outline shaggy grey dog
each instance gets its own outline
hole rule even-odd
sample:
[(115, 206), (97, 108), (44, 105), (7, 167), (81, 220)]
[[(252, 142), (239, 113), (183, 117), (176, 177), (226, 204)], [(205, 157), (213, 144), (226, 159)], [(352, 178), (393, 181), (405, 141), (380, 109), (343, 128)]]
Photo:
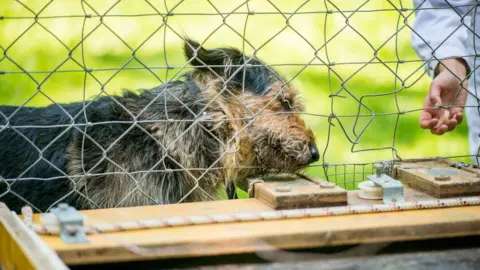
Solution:
[(296, 112), (301, 112), (303, 108), (292, 85), (284, 84), (278, 74), (255, 57), (247, 57), (234, 48), (205, 49), (195, 41), (187, 40), (184, 46), (186, 56), (196, 68), (184, 74), (180, 80), (166, 83), (154, 88), (138, 92), (126, 91), (120, 96), (105, 96), (86, 103), (56, 104), (41, 108), (0, 106), (0, 200), (16, 211), (28, 203), (37, 211), (46, 211), (56, 203), (66, 202), (80, 209), (103, 208), (201, 201), (211, 199), (224, 182), (230, 198), (236, 197), (235, 186), (246, 178), (270, 171), (294, 172), (320, 159), (313, 134)]

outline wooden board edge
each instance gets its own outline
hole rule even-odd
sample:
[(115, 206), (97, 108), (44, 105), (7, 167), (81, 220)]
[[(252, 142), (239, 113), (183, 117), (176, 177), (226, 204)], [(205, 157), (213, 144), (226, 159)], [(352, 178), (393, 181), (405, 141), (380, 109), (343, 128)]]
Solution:
[(270, 193), (264, 188), (262, 188), (262, 183), (258, 183), (253, 186), (253, 191), (255, 198), (256, 199), (268, 206), (274, 210), (278, 210), (278, 207), (276, 199), (274, 195)]
[(0, 202), (0, 254), (0, 263), (5, 270), (12, 269), (18, 269), (61, 270), (65, 270), (69, 269), (60, 258), (57, 253), (48, 247), (39, 236), (27, 227), (16, 214), (12, 213), (5, 204)]
[[(264, 254), (267, 260), (263, 262), (259, 262), (252, 259), (246, 262), (240, 259), (232, 258), (232, 260), (218, 264), (210, 263), (195, 263), (193, 260), (191, 265), (186, 266), (183, 270), (220, 270), (224, 269), (247, 270), (280, 270), (303, 269), (329, 270), (334, 269), (436, 269), (477, 269), (480, 264), (480, 247), (465, 247), (457, 244), (452, 238), (454, 247), (441, 250), (436, 248), (428, 250), (434, 243), (429, 241), (427, 242), (412, 243), (414, 250), (407, 252), (397, 251), (395, 245), (390, 245), (376, 244), (363, 246), (361, 250), (354, 247), (348, 250), (331, 253), (326, 253), (314, 251), (310, 253), (286, 253), (282, 252), (269, 254)], [(396, 251), (390, 252), (383, 252), (387, 249), (393, 249)], [(417, 249), (420, 245), (424, 245), (428, 248), (423, 248)]]

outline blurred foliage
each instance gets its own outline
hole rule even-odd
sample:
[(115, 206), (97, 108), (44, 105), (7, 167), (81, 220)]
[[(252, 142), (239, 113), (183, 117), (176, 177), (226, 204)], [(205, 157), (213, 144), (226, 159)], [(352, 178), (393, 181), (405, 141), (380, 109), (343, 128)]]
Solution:
[[(414, 18), (411, 1), (278, 1), (251, 0), (246, 4), (241, 1), (210, 1), (108, 0), (96, 1), (58, 0), (54, 1), (40, 0), (18, 1), (2, 0), (0, 14), (6, 17), (0, 21), (0, 45), (4, 55), (0, 60), (0, 70), (7, 72), (0, 76), (0, 104), (43, 106), (55, 102), (62, 103), (92, 98), (101, 93), (102, 89), (109, 93), (115, 93), (124, 89), (150, 88), (175, 77), (187, 70), (181, 68), (188, 64), (181, 53), (182, 35), (202, 41), (206, 47), (225, 46), (242, 47), (247, 54), (255, 52), (258, 57), (275, 67), (284, 78), (296, 85), (304, 98), (307, 112), (323, 116), (305, 115), (306, 122), (314, 130), (322, 156), (318, 165), (308, 169), (309, 174), (323, 177), (322, 161), (329, 164), (369, 162), (393, 158), (391, 147), (395, 147), (401, 158), (468, 155), (466, 123), (444, 136), (435, 136), (419, 128), (420, 109), (430, 81), (410, 44), (410, 36)], [(94, 71), (86, 77), (82, 65)], [(39, 19), (35, 23), (34, 13), (39, 13)], [(329, 123), (328, 115), (337, 115)], [(396, 10), (403, 7), (409, 9), (402, 12)], [(365, 106), (358, 107), (360, 99)], [(330, 94), (340, 95), (331, 99)], [(355, 118), (359, 113), (365, 117)], [(334, 63), (329, 67), (324, 63)], [(168, 12), (170, 16), (161, 17)]]

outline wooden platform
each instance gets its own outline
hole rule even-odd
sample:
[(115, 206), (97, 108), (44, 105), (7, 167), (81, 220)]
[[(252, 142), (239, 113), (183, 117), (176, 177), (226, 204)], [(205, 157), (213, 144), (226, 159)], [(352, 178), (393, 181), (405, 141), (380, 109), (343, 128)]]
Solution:
[[(330, 216), (277, 220), (266, 220), (163, 228), (88, 235), (89, 243), (77, 244), (66, 244), (57, 236), (37, 235), (27, 229), (20, 220), (5, 208), (0, 213), (0, 250), (9, 260), (0, 258), (0, 262), (5, 269), (48, 269), (66, 269), (64, 263), (70, 266), (76, 266), (107, 263), (145, 261), (181, 258), (196, 258), (223, 255), (248, 254), (264, 251), (273, 251), (310, 248), (335, 247), (349, 245), (402, 242), (414, 240), (441, 239), (480, 235), (480, 206), (465, 206), (459, 207), (336, 216)], [(292, 201), (275, 200), (270, 202), (257, 198), (263, 196), (261, 192), (269, 189), (273, 197), (281, 197), (283, 193), (273, 192), (274, 186), (262, 183), (250, 191), (255, 191), (254, 197), (248, 199), (155, 206), (81, 211), (86, 218), (85, 223), (91, 224), (173, 217), (183, 217), (214, 214), (253, 213), (268, 211), (279, 206), (274, 204), (281, 202), (282, 208), (296, 208), (300, 205), (308, 207), (315, 207), (328, 203), (316, 196), (331, 194), (326, 190), (318, 191), (319, 185), (303, 185), (301, 181), (295, 180), (298, 186), (294, 185), (287, 197), (296, 199)], [(405, 186), (404, 195), (406, 201), (431, 200), (433, 195)], [(365, 200), (360, 198), (357, 191), (347, 191), (348, 205), (382, 204), (382, 200)], [(304, 199), (312, 194), (315, 201), (311, 203)], [(344, 196), (344, 190), (339, 189), (335, 196)], [(34, 216), (34, 222), (40, 222), (38, 214)], [(49, 258), (46, 262), (43, 258)]]
[[(128, 261), (133, 260), (146, 260), (166, 258), (192, 257), (255, 252), (261, 250), (318, 247), (379, 242), (450, 237), (480, 234), (480, 206), (397, 212), (311, 218), (296, 220), (261, 221), (224, 224), (215, 224), (113, 233), (98, 235), (88, 235), (92, 243), (70, 245), (66, 244), (56, 236), (41, 236), (46, 244), (58, 253), (62, 260), (71, 265), (90, 263)], [(257, 212), (271, 209), (256, 199), (239, 200), (132, 208), (83, 211), (89, 223), (102, 222), (112, 222), (159, 217), (184, 216), (217, 213)]]

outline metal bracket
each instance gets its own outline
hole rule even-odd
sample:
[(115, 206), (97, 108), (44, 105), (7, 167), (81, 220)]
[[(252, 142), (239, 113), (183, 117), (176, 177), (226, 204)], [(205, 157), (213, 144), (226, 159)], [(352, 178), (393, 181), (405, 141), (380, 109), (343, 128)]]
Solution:
[(376, 170), (376, 175), (372, 175), (368, 176), (369, 180), (382, 187), (383, 193), (383, 203), (395, 203), (404, 201), (403, 190), (403, 185), (401, 182), (394, 179), (389, 176), (382, 173), (384, 169), (384, 164), (375, 164), (374, 166)]
[(65, 203), (60, 203), (57, 208), (53, 208), (49, 211), (57, 217), (59, 223), (60, 231), (60, 237), (67, 243), (73, 244), (74, 243), (87, 243), (89, 242), (83, 229), (84, 225), (83, 221), (84, 217), (74, 208)]

